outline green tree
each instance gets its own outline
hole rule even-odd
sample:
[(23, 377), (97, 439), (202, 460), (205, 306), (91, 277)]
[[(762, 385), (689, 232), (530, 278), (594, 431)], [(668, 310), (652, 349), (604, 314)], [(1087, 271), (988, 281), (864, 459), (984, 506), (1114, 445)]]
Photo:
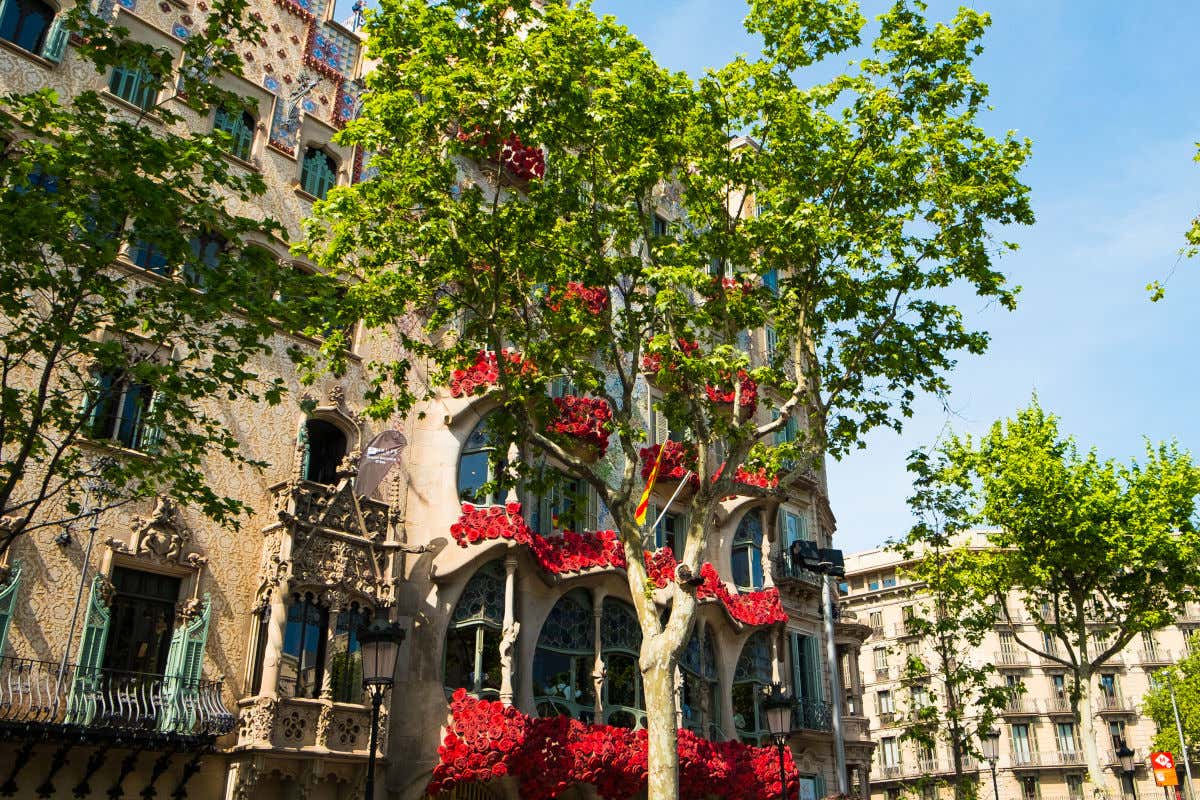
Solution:
[[(209, 481), (205, 458), (220, 454), (242, 467), (252, 465), (209, 400), (279, 402), (282, 381), (257, 375), (253, 360), (266, 353), (276, 327), (304, 317), (275, 300), (281, 288), (291, 297), (302, 295), (294, 277), (264, 249), (241, 245), (248, 236), (277, 237), (279, 226), (232, 210), (251, 206), (265, 188), (258, 173), (234, 167), (225, 156), (230, 138), (210, 131), (209, 115), (215, 106), (240, 110), (245, 101), (216, 85), (214, 74), (241, 71), (235, 43), (256, 41), (262, 24), (249, 16), (245, 0), (216, 0), (196, 32), (182, 44), (184, 69), (173, 79), (175, 53), (133, 40), (126, 30), (78, 5), (64, 17), (73, 42), (68, 58), (85, 60), (100, 73), (123, 67), (140, 83), (131, 96), (143, 110), (122, 110), (96, 90), (63, 97), (52, 88), (5, 94), (0, 101), (0, 315), (0, 554), (22, 533), (154, 494), (167, 493), (222, 523), (236, 522), (243, 503), (218, 492)], [(117, 259), (125, 242), (141, 269)], [(96, 487), (86, 510), (81, 500), (85, 484)], [(306, 288), (316, 298), (326, 289)]]
[(1020, 696), (997, 680), (995, 664), (977, 664), (962, 654), (976, 652), (996, 623), (996, 611), (986, 590), (963, 579), (976, 556), (964, 536), (971, 523), (970, 511), (964, 504), (963, 475), (944, 458), (932, 458), (930, 453), (918, 450), (910, 456), (908, 469), (914, 476), (914, 493), (908, 502), (918, 520), (904, 538), (890, 544), (905, 559), (904, 575), (912, 582), (908, 592), (918, 601), (906, 608), (905, 633), (918, 647), (918, 653), (907, 657), (903, 668), (911, 699), (905, 712), (905, 738), (934, 753), (941, 744), (951, 756), (954, 775), (951, 782), (956, 800), (976, 798), (978, 786), (973, 774), (965, 777), (964, 758), (981, 758), (978, 745), (984, 733), (991, 730), (1000, 710)]
[[(1100, 458), (1094, 450), (1080, 453), (1073, 438), (1060, 435), (1057, 420), (1034, 402), (1011, 419), (997, 422), (982, 439), (953, 438), (942, 450), (953, 469), (950, 486), (969, 493), (979, 520), (998, 528), (988, 534), (989, 549), (965, 567), (963, 578), (971, 592), (985, 591), (993, 597), (1017, 644), (1062, 668), (1071, 676), (1070, 695), (1090, 776), (1098, 791), (1105, 790), (1095, 728), (1096, 671), (1140, 633), (1170, 625), (1185, 602), (1196, 597), (1200, 578), (1193, 567), (1200, 556), (1200, 535), (1196, 528), (1195, 501), (1200, 489), (1200, 471), (1175, 444), (1147, 445), (1144, 462), (1125, 465)], [(1033, 636), (1015, 622), (1023, 616), (1036, 627)]]
[[(995, 227), (1032, 221), (1025, 188), (1016, 177), (1028, 154), (1027, 142), (985, 135), (978, 121), (988, 91), (969, 71), (988, 17), (965, 9), (949, 23), (933, 25), (905, 1), (884, 14), (870, 55), (829, 82), (803, 85), (804, 68), (858, 46), (865, 19), (845, 0), (753, 0), (746, 25), (764, 44), (757, 59), (740, 58), (695, 80), (660, 68), (642, 45), (611, 18), (596, 18), (587, 2), (511, 0), (386, 0), (368, 24), (374, 69), (362, 113), (342, 138), (371, 152), (371, 180), (331, 194), (310, 226), (313, 256), (329, 270), (357, 276), (342, 312), (378, 327), (397, 327), (408, 358), (378, 365), (371, 412), (383, 415), (410, 408), (485, 348), (520, 354), (498, 359), (496, 435), (519, 446), (524, 456), (501, 471), (500, 482), (525, 481), (546, 458), (591, 487), (612, 515), (628, 560), (628, 580), (644, 638), (640, 660), (649, 726), (649, 798), (677, 797), (676, 719), (672, 672), (693, 622), (696, 596), (684, 577), (696, 574), (719, 502), (733, 494), (765, 497), (769, 505), (810, 482), (822, 453), (843, 454), (879, 425), (899, 428), (917, 391), (943, 392), (956, 351), (983, 352), (988, 336), (967, 328), (942, 291), (956, 283), (1012, 308), (1015, 294), (993, 265)], [(646, 437), (644, 372), (656, 389), (658, 414), (684, 439), (698, 483), (685, 497), (689, 521), (679, 580), (657, 594), (647, 590), (646, 533), (634, 518), (642, 485), (638, 449)], [(595, 465), (546, 428), (550, 384), (561, 380), (611, 407), (614, 458)], [(780, 476), (778, 487), (754, 488), (734, 481), (736, 465)], [(570, 284), (601, 289), (602, 302), (590, 307), (567, 297)], [(766, 347), (745, 342), (765, 332)]]
[(1154, 672), (1151, 689), (1143, 696), (1141, 712), (1154, 721), (1158, 730), (1153, 740), (1153, 749), (1170, 751), (1181, 761), (1183, 751), (1180, 741), (1171, 699), (1171, 690), (1173, 686), (1185, 743), (1189, 743), (1188, 753), (1194, 760), (1196, 753), (1195, 749), (1200, 740), (1200, 649), (1193, 644), (1191, 653), (1174, 665)]

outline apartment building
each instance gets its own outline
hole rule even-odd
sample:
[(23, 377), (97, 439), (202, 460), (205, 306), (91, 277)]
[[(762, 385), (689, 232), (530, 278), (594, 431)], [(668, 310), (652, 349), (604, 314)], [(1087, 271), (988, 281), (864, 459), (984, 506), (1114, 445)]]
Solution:
[[(935, 689), (902, 680), (906, 655), (921, 652), (922, 644), (904, 623), (921, 598), (920, 589), (905, 579), (905, 563), (900, 554), (887, 549), (874, 549), (846, 556), (845, 604), (870, 626), (871, 636), (863, 646), (860, 665), (866, 711), (877, 748), (871, 776), (873, 798), (888, 800), (915, 792), (918, 778), (952, 779), (952, 755), (943, 748), (924, 749), (903, 738), (905, 713), (914, 701), (937, 700)], [(1000, 800), (1081, 800), (1092, 795), (1080, 740), (1067, 695), (1069, 680), (1060, 666), (1019, 646), (1007, 624), (998, 624), (975, 651), (964, 655), (977, 664), (994, 664), (1003, 684), (1025, 687), (1002, 711), (996, 727), (1001, 733), (997, 778)], [(1200, 608), (1189, 608), (1186, 616), (1170, 627), (1138, 638), (1101, 668), (1096, 687), (1098, 748), (1111, 780), (1105, 791), (1127, 797), (1153, 797), (1159, 792), (1148, 766), (1151, 740), (1156, 730), (1153, 722), (1140, 714), (1141, 699), (1153, 683), (1155, 670), (1170, 664), (1189, 652), (1191, 634), (1200, 628)], [(978, 780), (981, 798), (992, 794), (989, 762), (966, 760), (968, 776)], [(1137, 768), (1131, 779), (1122, 772), (1117, 754), (1122, 742), (1134, 751)], [(1019, 615), (1017, 632), (1025, 637), (1039, 637), (1036, 629)], [(938, 796), (937, 781), (920, 781), (925, 797)], [(982, 535), (974, 535), (973, 542), (986, 546)], [(1008, 608), (1023, 608), (1013, 601)]]

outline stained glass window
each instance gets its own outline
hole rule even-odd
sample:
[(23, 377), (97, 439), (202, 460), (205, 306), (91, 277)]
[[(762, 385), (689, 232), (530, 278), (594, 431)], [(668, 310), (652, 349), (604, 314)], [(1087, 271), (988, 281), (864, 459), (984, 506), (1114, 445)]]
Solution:
[(533, 684), (538, 713), (542, 716), (567, 715), (590, 722), (594, 719), (595, 694), (592, 674), (595, 658), (593, 647), (593, 615), (586, 594), (576, 591), (561, 597), (546, 619), (539, 637), (533, 665)]
[(757, 510), (750, 510), (742, 517), (734, 537), (732, 553), (732, 567), (734, 583), (742, 591), (753, 591), (762, 589), (764, 582), (764, 575), (762, 561), (762, 545), (763, 533), (761, 517)]
[(733, 690), (734, 725), (740, 738), (747, 743), (759, 744), (766, 732), (766, 724), (761, 712), (762, 688), (771, 682), (771, 649), (769, 635), (764, 631), (758, 631), (747, 640), (739, 656), (735, 670)]
[(500, 685), (500, 645), (504, 608), (504, 574), (499, 561), (483, 565), (469, 580), (453, 612), (446, 642), (444, 684), (447, 694), (458, 688), (463, 688), (478, 697), (498, 698)]

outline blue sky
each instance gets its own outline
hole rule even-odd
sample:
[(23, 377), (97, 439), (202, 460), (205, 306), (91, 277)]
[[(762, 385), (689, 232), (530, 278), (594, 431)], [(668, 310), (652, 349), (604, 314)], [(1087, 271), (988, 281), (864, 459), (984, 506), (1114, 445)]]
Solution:
[[(1022, 249), (1001, 259), (1000, 266), (1023, 290), (1016, 313), (967, 303), (963, 311), (994, 338), (987, 356), (963, 358), (953, 376), (949, 413), (933, 398), (923, 401), (902, 435), (882, 431), (869, 438), (866, 449), (829, 466), (831, 503), (838, 520), (837, 544), (850, 552), (876, 546), (908, 528), (906, 453), (935, 441), (944, 431), (981, 432), (996, 418), (1010, 415), (1036, 391), (1043, 406), (1061, 416), (1063, 428), (1107, 456), (1124, 460), (1141, 454), (1144, 440), (1178, 439), (1184, 446), (1200, 450), (1200, 421), (1197, 417), (1196, 324), (1200, 314), (1200, 259), (1182, 262), (1177, 254), (1190, 219), (1200, 210), (1200, 165), (1191, 161), (1200, 132), (1200, 104), (1195, 86), (1200, 64), (1200, 3), (1164, 0), (1147, 3), (1105, 0), (981, 0), (973, 5), (994, 17), (975, 76), (991, 86), (993, 111), (986, 123), (997, 132), (1012, 128), (1033, 140), (1034, 155), (1024, 174), (1038, 218), (1036, 226), (1006, 232)], [(596, 12), (613, 14), (645, 42), (663, 65), (695, 73), (755, 47), (741, 26), (744, 5), (736, 0), (593, 0)], [(1166, 300), (1149, 303), (1144, 285), (1170, 276)], [(932, 17), (947, 20), (959, 4), (934, 1), (929, 4)], [(863, 6), (872, 16), (885, 6), (869, 0)]]

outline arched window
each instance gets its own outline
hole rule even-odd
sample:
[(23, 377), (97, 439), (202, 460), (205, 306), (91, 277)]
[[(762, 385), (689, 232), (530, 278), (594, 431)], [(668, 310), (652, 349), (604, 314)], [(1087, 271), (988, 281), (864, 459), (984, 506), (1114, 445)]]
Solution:
[(502, 632), (504, 601), (504, 575), (499, 561), (489, 563), (478, 570), (468, 582), (454, 610), (447, 633), (444, 672), (444, 686), (448, 695), (460, 687), (478, 697), (498, 699), (500, 686), (500, 643)]
[(736, 665), (732, 694), (734, 717), (734, 727), (739, 738), (746, 743), (759, 744), (768, 733), (766, 721), (761, 711), (763, 689), (772, 682), (770, 635), (765, 631), (759, 631), (751, 636), (745, 643)]
[(484, 492), (483, 487), (495, 479), (496, 455), (496, 446), (494, 434), (490, 429), (490, 414), (477, 424), (465, 442), (460, 458), (457, 484), (460, 500), (486, 505), (498, 504), (502, 498), (496, 490)]
[(335, 425), (327, 421), (319, 419), (308, 419), (302, 433), (305, 442), (303, 472), (304, 479), (313, 482), (332, 485), (336, 482), (338, 469), (347, 452), (347, 439), (345, 433)]
[(593, 722), (595, 702), (592, 674), (594, 663), (592, 610), (586, 594), (577, 590), (561, 597), (548, 616), (539, 637), (534, 659), (532, 676), (536, 707), (540, 716), (568, 715), (587, 722)]
[(324, 199), (331, 188), (335, 185), (337, 176), (337, 164), (333, 157), (319, 148), (310, 147), (306, 149), (302, 165), (301, 178), (301, 187), (303, 191), (319, 199)]
[(321, 691), (329, 614), (328, 609), (318, 603), (312, 592), (303, 595), (294, 594), (288, 610), (278, 682), (279, 692), (285, 696), (305, 698), (318, 698)]
[(228, 112), (224, 108), (218, 107), (215, 112), (214, 129), (224, 132), (233, 138), (228, 151), (236, 157), (246, 161), (250, 158), (256, 123), (255, 118), (245, 110)]
[(356, 703), (363, 703), (363, 671), (361, 647), (358, 638), (359, 632), (366, 627), (370, 619), (370, 611), (353, 602), (349, 608), (340, 612), (336, 618), (332, 643), (333, 651), (330, 661), (332, 697), (335, 702)]
[(54, 8), (39, 0), (4, 0), (0, 5), (0, 37), (29, 52), (40, 53), (46, 40), (55, 12)]
[(762, 589), (764, 582), (762, 555), (763, 528), (760, 513), (756, 510), (750, 510), (742, 517), (735, 534), (732, 549), (732, 570), (734, 582), (740, 591), (752, 591)]
[(626, 603), (609, 597), (603, 604), (601, 623), (602, 656), (607, 674), (604, 690), (603, 707), (608, 725), (627, 728), (643, 728), (646, 723), (639, 662), (642, 635), (634, 610)]
[(680, 660), (680, 667), (683, 679), (682, 707), (683, 726), (709, 738), (721, 738), (719, 728), (718, 677), (711, 628), (698, 623), (687, 643)]

